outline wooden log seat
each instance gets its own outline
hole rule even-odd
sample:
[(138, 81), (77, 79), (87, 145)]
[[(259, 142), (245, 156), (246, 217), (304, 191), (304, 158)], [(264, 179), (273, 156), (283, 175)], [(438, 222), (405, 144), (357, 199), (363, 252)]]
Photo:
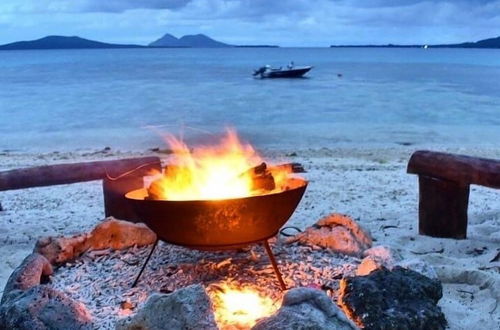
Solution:
[(466, 238), (467, 228), (467, 214), (470, 185), (474, 184), (492, 188), (500, 189), (500, 160), (487, 159), (447, 153), (428, 151), (415, 151), (408, 162), (407, 173), (419, 175), (419, 233), (428, 236), (461, 239)]
[(66, 164), (48, 165), (28, 168), (16, 169), (0, 172), (0, 191), (55, 185), (98, 180), (103, 180), (103, 190), (104, 198), (105, 216), (113, 216), (119, 219), (137, 222), (139, 220), (129, 203), (125, 199), (124, 194), (129, 191), (143, 187), (143, 177), (153, 170), (161, 171), (161, 163), (159, 157), (142, 157), (105, 161), (100, 161)]

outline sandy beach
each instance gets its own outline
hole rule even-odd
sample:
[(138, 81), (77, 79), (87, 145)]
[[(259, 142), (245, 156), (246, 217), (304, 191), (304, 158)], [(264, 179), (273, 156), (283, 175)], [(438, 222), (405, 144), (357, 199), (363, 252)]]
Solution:
[[(449, 323), (450, 329), (500, 329), (500, 263), (498, 256), (500, 252), (500, 192), (472, 185), (469, 206), (468, 238), (464, 240), (438, 239), (418, 235), (418, 192), (417, 177), (406, 173), (406, 167), (410, 154), (417, 149), (413, 146), (397, 146), (383, 148), (353, 147), (271, 151), (263, 153), (265, 157), (276, 162), (292, 161), (302, 163), (308, 172), (304, 176), (311, 181), (304, 198), (288, 224), (305, 229), (327, 214), (334, 212), (350, 215), (371, 232), (376, 245), (385, 245), (400, 253), (403, 259), (420, 259), (433, 266), (443, 284), (443, 297), (439, 303)], [(10, 274), (25, 256), (29, 254), (38, 238), (51, 235), (69, 235), (86, 231), (104, 218), (101, 182), (96, 181), (76, 184), (0, 192), (0, 202), (4, 210), (0, 214), (0, 287), (2, 291)], [(122, 152), (111, 150), (39, 153), (25, 153), (5, 151), (0, 153), (0, 170), (4, 170), (39, 165), (150, 155), (154, 152)], [(436, 150), (500, 159), (500, 149), (432, 148)]]

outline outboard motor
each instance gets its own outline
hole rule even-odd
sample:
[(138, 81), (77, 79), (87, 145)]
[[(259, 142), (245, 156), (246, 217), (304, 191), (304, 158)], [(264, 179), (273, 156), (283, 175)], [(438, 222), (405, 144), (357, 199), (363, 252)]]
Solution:
[(264, 66), (256, 70), (254, 70), (254, 74), (252, 75), (256, 76), (260, 74), (261, 75), (265, 72), (267, 68)]

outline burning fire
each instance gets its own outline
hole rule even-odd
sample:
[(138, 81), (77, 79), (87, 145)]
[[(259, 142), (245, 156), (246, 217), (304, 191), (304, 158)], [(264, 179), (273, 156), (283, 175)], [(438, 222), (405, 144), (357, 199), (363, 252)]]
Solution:
[(242, 143), (234, 130), (228, 130), (226, 135), (216, 146), (204, 146), (191, 151), (185, 143), (172, 136), (167, 137), (167, 141), (173, 151), (172, 160), (173, 166), (168, 166), (159, 179), (153, 182), (149, 188), (150, 197), (154, 199), (171, 200), (215, 200), (246, 197), (283, 190), (288, 175), (290, 171), (283, 168), (267, 168), (264, 163), (264, 171), (259, 179), (271, 178), (272, 182), (271, 188), (268, 184), (265, 191), (255, 184), (255, 172), (251, 169), (264, 162), (262, 158), (258, 155), (251, 145)]
[(269, 297), (265, 296), (255, 289), (249, 286), (245, 287), (239, 287), (233, 284), (224, 283), (220, 285), (215, 285), (210, 288), (208, 292), (213, 304), (216, 322), (220, 329), (249, 329), (256, 324), (257, 320), (271, 315), (277, 311), (279, 307), (278, 303)]

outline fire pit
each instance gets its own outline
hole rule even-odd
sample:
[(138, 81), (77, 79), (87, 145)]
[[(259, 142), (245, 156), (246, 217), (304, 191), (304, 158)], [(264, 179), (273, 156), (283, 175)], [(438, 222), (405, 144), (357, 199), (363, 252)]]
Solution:
[(222, 249), (239, 247), (253, 243), (264, 241), (276, 235), (292, 214), (300, 201), (307, 187), (307, 182), (302, 179), (290, 178), (287, 183), (290, 189), (281, 192), (258, 196), (223, 200), (205, 200), (185, 201), (151, 200), (145, 199), (148, 195), (146, 189), (140, 189), (129, 192), (126, 196), (143, 222), (158, 235), (161, 240), (174, 244), (197, 249)]
[[(290, 169), (285, 166), (267, 166), (255, 152), (251, 146), (242, 144), (234, 132), (229, 131), (224, 140), (217, 147), (206, 147), (197, 152), (192, 152), (182, 142), (171, 137), (169, 142), (174, 152), (175, 165), (168, 166), (164, 173), (159, 174), (149, 187), (131, 191), (125, 195), (141, 220), (157, 234), (158, 239), (173, 244), (199, 250), (221, 250), (238, 248), (255, 243), (263, 243), (268, 254), (281, 287), (285, 291), (286, 286), (282, 278), (267, 240), (276, 235), (293, 213), (300, 201), (307, 187), (307, 181), (301, 178), (290, 176)], [(156, 242), (133, 285), (136, 285), (156, 246)]]

